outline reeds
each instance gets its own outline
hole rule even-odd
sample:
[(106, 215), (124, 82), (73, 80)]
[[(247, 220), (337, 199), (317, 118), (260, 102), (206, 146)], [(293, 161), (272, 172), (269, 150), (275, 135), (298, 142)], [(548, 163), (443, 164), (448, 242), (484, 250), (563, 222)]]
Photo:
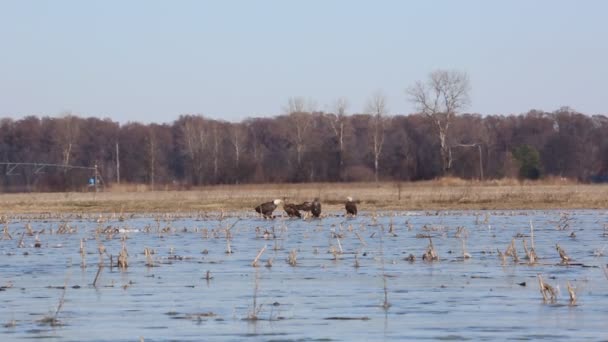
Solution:
[(557, 230), (567, 230), (570, 226), (570, 224), (573, 219), (571, 218), (569, 213), (565, 212), (563, 213), (561, 213), (559, 221), (557, 223)]
[(363, 245), (363, 246), (367, 246), (367, 243), (366, 242), (361, 236), (358, 232), (355, 232), (355, 234), (356, 236)]
[(337, 235), (336, 234), (336, 239), (338, 246), (339, 250), (339, 254), (343, 254), (343, 251), (339, 236)]
[(128, 266), (128, 252), (126, 247), (126, 243), (127, 242), (123, 241), (121, 251), (119, 252), (117, 265), (120, 269), (125, 270)]
[(25, 232), (22, 232), (21, 237), (19, 241), (17, 246), (19, 247), (17, 248), (21, 248), (25, 247), (25, 245), (23, 241), (25, 234)]
[(292, 249), (289, 253), (287, 260), (287, 261), (289, 265), (295, 267), (297, 264), (297, 253), (296, 249)]
[(506, 257), (504, 253), (498, 249), (497, 250), (497, 254), (499, 257), (501, 261), (501, 265), (503, 265), (503, 267), (506, 263)]
[(391, 305), (388, 299), (388, 293), (387, 278), (386, 274), (383, 274), (382, 278), (383, 280), (383, 284), (384, 300), (382, 306), (384, 310), (388, 310), (388, 307), (389, 309)]
[(231, 246), (230, 238), (226, 238), (226, 249), (225, 253), (228, 254), (232, 254), (233, 252)]
[(3, 231), (3, 235), (2, 240), (12, 240), (12, 236), (9, 231), (9, 226), (8, 221), (7, 221), (4, 226)]
[(570, 305), (575, 305), (577, 300), (576, 294), (575, 292), (576, 288), (572, 287), (569, 281), (567, 283), (567, 289), (569, 294), (570, 300)]
[(155, 265), (152, 255), (153, 253), (154, 255), (154, 250), (150, 249), (152, 248), (145, 247), (144, 250), (144, 255), (146, 259), (146, 261), (145, 266), (150, 267), (154, 267)]
[(547, 303), (548, 302), (554, 303), (556, 301), (557, 297), (557, 292), (554, 287), (553, 287), (545, 282), (540, 274), (537, 275), (538, 278), (540, 291), (543, 298), (543, 302)]
[(65, 302), (65, 294), (66, 294), (68, 278), (66, 278), (62, 291), (62, 293), (59, 299), (57, 307), (54, 313), (48, 315), (42, 318), (42, 319), (38, 321), (43, 324), (47, 324), (53, 326), (57, 326), (62, 325), (58, 318), (59, 314), (61, 311)]
[(99, 277), (104, 266), (102, 256), (100, 259), (100, 263), (98, 265), (98, 269), (96, 273), (96, 275), (93, 282), (93, 287), (97, 288), (97, 281)]
[(507, 248), (504, 253), (505, 257), (507, 256), (511, 256), (514, 262), (517, 263), (519, 262), (519, 259), (517, 251), (515, 244), (515, 239), (512, 239), (512, 240), (510, 244)]
[(66, 221), (64, 221), (59, 224), (58, 228), (55, 233), (58, 234), (71, 234), (76, 232), (77, 231), (75, 227), (70, 226), (70, 224)]
[(263, 254), (267, 247), (265, 244), (260, 250), (254, 259), (252, 263), (253, 268), (254, 267), (258, 267), (258, 261), (262, 254)]
[(571, 259), (566, 253), (564, 249), (558, 244), (556, 244), (556, 250), (558, 251), (561, 261), (562, 264), (567, 264), (569, 263)]
[(86, 268), (86, 255), (85, 244), (85, 240), (83, 237), (80, 241), (80, 248), (79, 250), (81, 258), (81, 268)]
[(533, 251), (535, 247), (534, 238), (534, 226), (532, 222), (532, 220), (530, 220), (530, 228), (531, 246), (531, 247)]
[(32, 227), (30, 223), (31, 222), (28, 222), (25, 227), (26, 232), (28, 236), (33, 236), (34, 234)]
[(437, 261), (439, 260), (439, 257), (436, 251), (432, 241), (432, 239), (429, 235), (428, 240), (429, 238), (429, 244), (425, 252), (422, 257), (422, 260), (430, 262)]
[(380, 244), (381, 266), (381, 274), (383, 282), (383, 287), (384, 299), (382, 304), (382, 308), (386, 311), (388, 310), (391, 305), (388, 299), (388, 291), (387, 276), (385, 270), (385, 265), (383, 236), (381, 234), (380, 239)]
[(262, 308), (262, 304), (258, 305), (257, 302), (258, 293), (259, 287), (259, 281), (258, 274), (257, 272), (255, 273), (254, 282), (253, 296), (252, 301), (253, 301), (251, 310), (248, 314), (246, 319), (252, 321), (257, 321), (259, 318), (259, 313), (261, 312)]
[(536, 263), (538, 258), (536, 253), (533, 247), (529, 248), (528, 249), (526, 241), (527, 240), (523, 239), (523, 247), (526, 254), (526, 258), (527, 258), (529, 264), (531, 265)]

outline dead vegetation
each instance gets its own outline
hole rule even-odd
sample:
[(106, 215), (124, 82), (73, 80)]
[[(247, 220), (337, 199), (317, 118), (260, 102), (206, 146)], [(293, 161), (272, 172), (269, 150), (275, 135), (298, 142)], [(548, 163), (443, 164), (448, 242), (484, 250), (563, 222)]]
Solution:
[[(0, 194), (0, 202), (5, 211), (16, 213), (61, 212), (114, 212), (119, 220), (125, 220), (130, 213), (149, 212), (218, 211), (222, 208), (227, 211), (249, 210), (256, 204), (269, 198), (280, 198), (287, 197), (294, 201), (307, 200), (319, 196), (324, 203), (324, 210), (343, 210), (344, 198), (355, 193), (361, 200), (360, 207), (371, 206), (382, 210), (405, 209), (409, 210), (478, 209), (493, 209), (608, 208), (608, 185), (561, 184), (508, 181), (448, 181), (441, 179), (436, 181), (395, 184), (391, 182), (370, 183), (280, 184), (230, 185), (209, 186), (187, 191), (147, 191), (84, 193), (68, 193), (64, 196), (46, 193)], [(567, 216), (556, 223), (558, 229), (567, 229), (572, 222)]]
[(557, 299), (557, 292), (554, 287), (545, 282), (540, 274), (536, 276), (538, 277), (540, 291), (543, 298), (543, 302), (555, 303)]
[(514, 263), (518, 263), (519, 261), (519, 259), (515, 243), (515, 239), (512, 239), (510, 245), (508, 245), (508, 246), (504, 253), (504, 256), (508, 256), (512, 257)]
[(252, 306), (246, 318), (246, 320), (252, 321), (256, 321), (259, 319), (259, 315), (262, 309), (263, 305), (261, 304), (258, 305), (257, 301), (259, 288), (259, 276), (257, 272), (255, 273), (254, 282), (254, 286), (252, 300)]
[(437, 261), (439, 260), (439, 257), (437, 253), (433, 244), (432, 239), (431, 237), (428, 237), (429, 241), (429, 244), (425, 252), (422, 257), (422, 260), (430, 262)]
[(43, 318), (37, 321), (41, 324), (53, 326), (60, 326), (64, 324), (59, 320), (59, 315), (62, 309), (65, 302), (65, 296), (67, 288), (67, 285), (69, 277), (67, 277), (64, 284), (61, 295), (58, 302), (57, 307), (54, 313), (51, 313), (43, 317)]
[(526, 257), (528, 261), (528, 263), (532, 265), (536, 263), (538, 258), (534, 249), (534, 247), (531, 247), (529, 250), (525, 239), (523, 239), (523, 247), (526, 254)]
[(567, 289), (569, 294), (570, 300), (570, 305), (576, 305), (577, 298), (575, 293), (576, 289), (575, 288), (571, 286), (570, 282), (568, 280), (567, 285)]
[[(252, 263), (253, 268), (254, 267), (258, 267), (258, 261), (262, 254), (263, 254), (267, 247), (265, 244), (260, 250), (254, 259)], [(270, 263), (270, 267), (272, 265), (271, 261)]]
[(287, 260), (288, 264), (293, 267), (295, 267), (297, 264), (297, 253), (296, 249), (292, 249), (289, 253)]
[[(396, 260), (403, 260), (414, 266), (432, 267), (430, 263), (443, 266), (450, 262), (472, 259), (466, 244), (469, 242), (476, 259), (464, 263), (465, 267), (475, 263), (480, 259), (491, 260), (489, 268), (498, 263), (493, 255), (496, 249), (503, 265), (507, 263), (507, 258), (511, 259), (513, 268), (539, 269), (543, 267), (556, 266), (555, 262), (548, 264), (539, 259), (535, 250), (535, 232), (531, 221), (529, 241), (524, 234), (517, 233), (503, 252), (494, 245), (482, 246), (475, 244), (475, 235), (479, 230), (484, 232), (491, 216), (487, 213), (474, 217), (480, 226), (469, 228), (462, 226), (452, 227), (442, 221), (425, 224), (416, 223), (416, 227), (408, 220), (401, 219), (395, 213), (373, 212), (368, 216), (360, 215), (355, 222), (350, 219), (329, 224), (322, 221), (303, 221), (307, 228), (303, 235), (304, 240), (316, 235), (327, 239), (329, 245), (327, 251), (331, 256), (332, 263), (322, 263), (322, 268), (346, 263), (352, 272), (360, 272), (380, 265), (380, 276), (384, 298), (380, 306), (387, 311), (392, 305), (389, 301), (389, 278), (394, 276), (385, 271), (384, 238), (388, 241), (397, 241), (396, 236), (406, 234), (419, 244), (412, 251), (417, 254), (423, 252), (422, 259), (426, 263), (417, 263), (413, 253), (400, 251), (403, 256), (395, 256), (392, 263), (400, 264)], [(166, 242), (173, 235), (188, 233), (206, 243), (214, 239), (219, 247), (220, 261), (230, 257), (222, 253), (224, 239), (226, 243), (226, 254), (234, 253), (231, 247), (231, 240), (237, 245), (248, 230), (258, 243), (269, 243), (261, 240), (273, 240), (274, 251), (269, 250), (270, 243), (246, 252), (246, 263), (255, 255), (250, 265), (256, 274), (253, 292), (252, 305), (247, 314), (246, 320), (257, 321), (263, 308), (258, 299), (259, 281), (257, 272), (272, 272), (259, 267), (265, 254), (271, 253), (297, 270), (307, 269), (318, 265), (310, 265), (310, 250), (294, 248), (288, 242), (282, 245), (289, 238), (289, 220), (276, 220), (272, 227), (238, 227), (239, 217), (232, 223), (230, 214), (222, 210), (216, 217), (203, 213), (192, 214), (183, 217), (195, 217), (196, 227), (182, 227), (176, 220), (180, 215), (155, 216), (154, 222), (141, 229), (141, 233)], [(157, 256), (157, 251), (150, 247), (143, 247), (144, 262), (138, 252), (130, 261), (127, 246), (130, 230), (129, 217), (102, 215), (94, 218), (100, 223), (91, 231), (91, 236), (83, 238), (76, 234), (79, 224), (62, 216), (57, 216), (58, 227), (53, 234), (62, 234), (76, 239), (74, 246), (79, 242), (80, 265), (83, 269), (87, 267), (87, 241), (95, 241), (100, 259), (92, 287), (101, 289), (115, 285), (100, 280), (104, 270), (105, 256), (110, 258), (110, 266), (125, 270), (129, 267), (157, 267), (168, 261), (188, 260), (188, 256), (179, 256), (179, 246), (170, 247), (168, 257)], [(31, 244), (32, 235), (38, 242), (41, 234), (46, 238), (44, 248), (50, 248), (46, 234), (53, 233), (53, 228), (34, 230), (29, 222), (24, 229), (22, 224), (11, 233), (9, 224), (5, 224), (3, 235), (12, 240), (12, 235), (20, 232), (18, 248), (26, 248), (27, 236)], [(555, 303), (560, 295), (559, 288), (549, 284), (538, 274), (540, 292), (545, 303)], [(63, 305), (67, 282), (55, 314), (44, 318), (41, 324), (60, 325), (58, 317)], [(559, 244), (554, 244), (563, 264), (572, 267), (572, 259)], [(569, 300), (570, 305), (578, 305), (577, 288), (567, 281)], [(325, 261), (330, 260), (330, 256), (317, 250), (325, 251), (325, 239), (322, 244), (314, 246), (313, 255)], [(552, 244), (546, 244), (547, 227), (541, 228), (542, 251), (552, 248)], [(527, 263), (519, 261), (516, 238), (521, 240)], [(115, 263), (102, 242), (110, 244), (107, 249), (116, 251), (119, 243), (121, 247)], [(452, 241), (453, 250), (445, 253), (446, 241)], [(268, 268), (274, 267), (272, 255), (264, 265)], [(201, 320), (205, 314), (191, 314), (192, 319)], [(121, 285), (125, 289), (137, 283), (130, 281)], [(209, 270), (203, 278), (209, 283), (212, 278)], [(413, 238), (428, 239), (428, 245), (424, 248), (424, 242)], [(209, 249), (203, 249), (203, 259), (209, 255)], [(601, 267), (608, 280), (608, 267)], [(131, 242), (128, 246), (142, 251)], [(555, 232), (551, 223), (548, 230)], [(580, 252), (572, 252), (578, 258)], [(437, 216), (441, 213), (426, 213)], [(79, 218), (91, 219), (85, 215)], [(14, 249), (15, 242), (9, 242)], [(239, 248), (236, 255), (242, 254)], [(547, 281), (553, 282), (554, 276)], [(57, 223), (48, 223), (52, 227)], [(573, 246), (565, 242), (566, 247)], [(366, 253), (372, 253), (373, 259)], [(462, 254), (458, 253), (461, 245)], [(206, 244), (201, 246), (211, 248)]]
[(122, 246), (121, 250), (118, 255), (117, 265), (120, 269), (125, 270), (128, 266), (128, 252), (126, 246), (126, 241), (122, 241)]
[(558, 244), (556, 244), (556, 250), (558, 251), (561, 261), (562, 264), (567, 264), (569, 263), (571, 259), (566, 253), (564, 249)]
[(146, 247), (144, 249), (144, 255), (146, 259), (146, 261), (145, 266), (150, 267), (155, 267), (156, 265), (152, 256), (155, 253), (153, 249)]

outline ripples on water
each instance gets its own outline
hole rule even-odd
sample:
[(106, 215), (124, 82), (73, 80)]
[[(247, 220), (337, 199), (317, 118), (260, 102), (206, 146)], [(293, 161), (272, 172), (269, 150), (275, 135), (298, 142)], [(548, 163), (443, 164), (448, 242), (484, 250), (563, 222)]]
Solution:
[[(123, 221), (115, 219), (101, 223), (101, 227), (111, 226), (122, 231), (111, 238), (94, 232), (99, 225), (94, 219), (71, 218), (66, 222), (77, 230), (70, 234), (48, 234), (52, 228), (55, 232), (62, 222), (53, 219), (13, 218), (7, 226), (13, 240), (0, 240), (0, 340), (49, 339), (60, 341), (115, 341), (206, 340), (239, 340), (248, 339), (273, 341), (434, 340), (598, 340), (606, 338), (606, 319), (608, 312), (608, 284), (601, 267), (606, 264), (608, 216), (605, 211), (571, 211), (565, 215), (560, 211), (466, 212), (405, 212), (383, 213), (375, 220), (368, 212), (352, 220), (333, 215), (319, 220), (262, 220), (245, 213), (238, 217), (179, 217), (157, 219), (143, 214)], [(98, 243), (103, 243), (115, 262), (124, 235), (129, 255), (129, 267), (123, 271), (106, 261), (96, 285), (92, 285), (98, 270)], [(540, 260), (536, 266), (527, 265), (521, 239), (530, 240), (530, 220), (534, 225), (535, 248)], [(536, 275), (559, 289), (557, 303), (543, 303)], [(517, 265), (509, 257), (503, 266), (496, 250), (504, 251), (514, 237), (521, 262)], [(429, 241), (421, 236), (430, 234), (441, 260), (430, 263), (421, 260)], [(22, 249), (17, 246), (28, 221), (34, 231), (46, 230), (40, 237), (42, 248), (34, 248), (35, 237), (25, 235)], [(570, 266), (562, 265), (554, 244), (559, 243), (573, 260)], [(577, 289), (578, 303), (570, 305), (565, 282), (570, 281)], [(458, 227), (465, 227), (467, 249), (472, 258), (464, 260)], [(152, 248), (155, 267), (147, 267), (143, 249)], [(63, 294), (64, 302), (53, 325), (40, 321), (53, 316)], [(85, 238), (86, 268), (81, 268), (80, 241)], [(250, 319), (257, 281), (257, 320)], [(291, 267), (287, 261), (290, 250), (297, 251), (297, 266)], [(233, 253), (228, 255), (225, 228), (232, 225), (230, 246)], [(262, 246), (268, 246), (256, 267), (250, 266)], [(390, 307), (384, 310), (384, 278)], [(417, 256), (414, 262), (404, 260), (410, 254)], [(275, 239), (262, 233), (275, 231)], [(264, 266), (271, 257), (272, 267)], [(392, 222), (394, 234), (388, 233)]]

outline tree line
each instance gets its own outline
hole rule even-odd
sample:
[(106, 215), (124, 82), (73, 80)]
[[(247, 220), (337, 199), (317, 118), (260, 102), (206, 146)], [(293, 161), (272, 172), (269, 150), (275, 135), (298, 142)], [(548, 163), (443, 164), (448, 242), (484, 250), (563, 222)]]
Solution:
[[(423, 114), (385, 116), (379, 124), (374, 115), (313, 112), (295, 112), (270, 118), (251, 118), (235, 124), (198, 115), (184, 115), (169, 124), (118, 123), (109, 119), (85, 118), (70, 115), (58, 118), (29, 116), (18, 120), (5, 118), (0, 121), (0, 162), (32, 162), (92, 166), (96, 163), (106, 184), (121, 182), (160, 185), (170, 184), (185, 187), (209, 184), (294, 182), (339, 182), (385, 180), (405, 181), (426, 180), (448, 174), (467, 179), (515, 177), (533, 178), (556, 176), (588, 181), (608, 180), (608, 117), (601, 115), (588, 116), (563, 108), (551, 113), (533, 110), (525, 114), (508, 116), (468, 114), (457, 115), (451, 123), (451, 133), (447, 142), (452, 165), (447, 172), (442, 163), (441, 142), (437, 139), (436, 126)], [(2, 191), (78, 189), (87, 183), (91, 171), (46, 169), (38, 174), (24, 165), (7, 175), (9, 165), (2, 165)]]
[[(24, 162), (90, 166), (97, 165), (100, 177), (107, 186), (118, 183), (143, 183), (159, 189), (167, 186), (178, 188), (215, 184), (305, 182), (404, 181), (426, 180), (448, 175), (469, 179), (494, 179), (514, 177), (535, 179), (550, 176), (564, 177), (584, 181), (608, 181), (608, 118), (603, 115), (585, 115), (567, 107), (551, 112), (536, 110), (517, 115), (483, 115), (457, 112), (466, 104), (466, 97), (452, 103), (446, 102), (454, 93), (436, 94), (438, 83), (433, 86), (432, 73), (428, 82), (418, 83), (407, 90), (411, 100), (419, 106), (420, 113), (407, 115), (390, 115), (385, 97), (380, 92), (371, 96), (363, 113), (349, 113), (348, 100), (338, 99), (329, 112), (317, 110), (312, 102), (300, 97), (290, 98), (283, 114), (272, 117), (249, 118), (240, 122), (229, 122), (198, 115), (183, 115), (171, 123), (147, 124), (132, 122), (121, 124), (113, 120), (79, 116), (6, 118), (0, 119), (0, 162)], [(0, 190), (5, 191), (58, 191), (83, 189), (92, 175), (90, 170), (2, 164)], [(452, 73), (448, 78), (466, 76)]]

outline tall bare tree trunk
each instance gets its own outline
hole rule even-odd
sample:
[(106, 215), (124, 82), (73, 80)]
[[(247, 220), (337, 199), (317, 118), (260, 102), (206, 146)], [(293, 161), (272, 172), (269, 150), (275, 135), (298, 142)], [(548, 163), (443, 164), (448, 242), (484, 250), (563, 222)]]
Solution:
[(156, 146), (154, 133), (150, 130), (149, 137), (149, 155), (150, 159), (149, 163), (150, 173), (150, 185), (152, 190), (154, 190), (155, 186), (155, 177), (156, 155)]
[(344, 140), (345, 130), (346, 114), (346, 110), (348, 106), (348, 101), (344, 98), (339, 98), (334, 105), (335, 114), (327, 116), (329, 119), (330, 124), (338, 143), (338, 162), (339, 168), (338, 173), (340, 182), (344, 180), (344, 163), (345, 145)]
[(379, 164), (379, 155), (375, 155), (374, 165), (375, 169), (374, 170), (375, 182), (378, 182), (379, 180), (378, 174)]
[(203, 178), (203, 170), (206, 144), (207, 144), (207, 136), (205, 130), (204, 118), (197, 116), (190, 116), (184, 121), (183, 132), (185, 142), (185, 146), (184, 146), (186, 154), (189, 158), (191, 163), (192, 177), (193, 183), (198, 184), (202, 184)]
[(466, 107), (470, 101), (469, 97), (470, 85), (468, 76), (465, 72), (437, 70), (430, 73), (427, 82), (417, 82), (407, 90), (411, 102), (414, 103), (419, 111), (431, 119), (434, 123), (438, 132), (440, 145), (440, 153), (443, 175), (448, 175), (451, 169), (452, 163), (451, 147), (448, 142), (448, 130), (451, 122), (458, 111)]
[(235, 182), (238, 184), (240, 181), (240, 164), (241, 140), (240, 135), (241, 137), (240, 127), (236, 126), (238, 127), (234, 127), (233, 138), (233, 143), (235, 154)]
[(339, 137), (339, 175), (340, 181), (344, 181), (344, 155), (345, 151), (344, 146), (344, 122), (340, 122)]
[(367, 106), (367, 110), (372, 116), (371, 120), (372, 130), (372, 151), (374, 159), (374, 178), (377, 183), (379, 180), (379, 161), (383, 148), (385, 137), (385, 117), (387, 109), (386, 106), (386, 97), (381, 92), (377, 92), (369, 99)]
[(219, 138), (218, 129), (218, 125), (216, 122), (213, 127), (213, 136), (214, 140), (213, 153), (213, 163), (214, 181), (217, 182), (218, 178), (218, 174), (219, 168), (218, 166), (219, 162)]
[(444, 175), (449, 175), (451, 171), (452, 161), (452, 157), (451, 148), (447, 142), (447, 129), (445, 130), (440, 127), (439, 129), (440, 131), (439, 135), (440, 139), (440, 151), (442, 163), (442, 169)]
[(120, 184), (120, 165), (119, 148), (119, 144), (120, 143), (116, 142), (116, 176), (117, 184)]

